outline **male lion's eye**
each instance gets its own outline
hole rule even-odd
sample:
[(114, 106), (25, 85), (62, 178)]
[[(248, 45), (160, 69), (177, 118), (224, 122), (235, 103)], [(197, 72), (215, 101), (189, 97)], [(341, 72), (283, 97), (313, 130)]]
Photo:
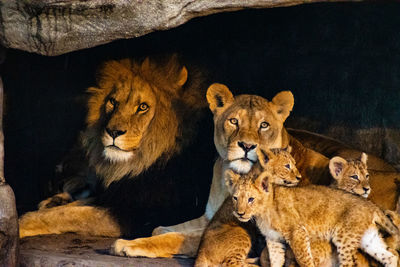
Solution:
[(236, 118), (232, 118), (228, 120), (230, 121), (230, 123), (237, 126), (238, 124), (238, 120)]
[(356, 180), (360, 180), (359, 179), (358, 175), (354, 175), (350, 176), (350, 177)]
[(290, 164), (286, 164), (285, 167), (290, 170)]
[(110, 97), (109, 99), (109, 103), (113, 106), (117, 105), (116, 104), (116, 100), (114, 98)]
[(366, 179), (369, 179), (369, 174), (366, 174)]
[(237, 197), (235, 196), (233, 196), (233, 198), (236, 202), (237, 201)]
[(252, 198), (251, 196), (248, 200), (249, 203), (252, 203), (254, 200), (253, 196)]
[(260, 124), (260, 128), (262, 129), (266, 129), (271, 125), (267, 122), (263, 122)]
[(138, 108), (138, 111), (145, 111), (149, 109), (149, 106), (145, 103), (141, 103)]

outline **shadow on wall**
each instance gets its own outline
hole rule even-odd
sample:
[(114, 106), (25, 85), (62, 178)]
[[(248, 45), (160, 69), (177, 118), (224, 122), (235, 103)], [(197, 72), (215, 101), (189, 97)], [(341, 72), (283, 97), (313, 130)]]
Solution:
[(103, 46), (55, 57), (46, 57), (10, 50), (2, 71), (7, 98), (5, 124), (6, 146), (6, 176), (15, 191), (20, 210), (30, 210), (42, 199), (50, 194), (55, 166), (74, 142), (78, 132), (84, 126), (85, 102), (84, 93), (86, 88), (94, 84), (96, 67), (106, 59), (141, 56), (169, 52), (178, 52), (187, 60), (204, 67), (210, 72), (210, 80), (227, 84), (235, 94), (242, 93), (258, 94), (270, 99), (279, 90), (292, 90), (295, 96), (295, 108), (286, 125), (326, 134), (365, 151), (373, 153), (397, 165), (400, 161), (400, 30), (400, 3), (336, 3), (307, 5), (285, 8), (250, 10), (221, 14), (195, 19), (185, 25), (169, 31), (154, 33), (137, 39), (117, 41)]

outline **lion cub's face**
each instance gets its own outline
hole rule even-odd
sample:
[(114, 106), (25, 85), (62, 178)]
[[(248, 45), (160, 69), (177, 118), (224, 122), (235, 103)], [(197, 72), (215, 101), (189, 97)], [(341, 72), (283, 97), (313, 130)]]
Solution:
[(330, 172), (335, 181), (333, 185), (338, 188), (345, 191), (362, 196), (362, 197), (367, 198), (370, 192), (369, 176), (367, 168), (367, 155), (364, 153), (362, 153), (361, 158), (354, 160), (346, 160), (340, 157), (335, 157), (331, 159), (329, 164)]
[(225, 178), (226, 184), (232, 196), (234, 208), (233, 214), (241, 221), (245, 222), (251, 219), (255, 212), (259, 210), (268, 189), (268, 182), (275, 184), (286, 186), (295, 186), (301, 181), (301, 176), (295, 165), (295, 162), (289, 151), (285, 149), (273, 149), (269, 150), (258, 150), (257, 152), (259, 160), (259, 164), (255, 165), (248, 174), (239, 174), (229, 169), (225, 171)]
[(271, 102), (259, 96), (251, 95), (241, 95), (234, 98), (232, 94), (226, 86), (221, 84), (213, 84), (208, 89), (207, 94), (207, 98), (210, 108), (214, 115), (214, 141), (219, 155), (225, 160), (230, 161), (230, 168), (240, 173), (245, 173), (249, 172), (253, 164), (257, 161), (256, 148), (260, 148), (265, 149), (282, 147), (281, 132), (285, 121), (293, 107), (294, 101), (292, 93), (288, 91), (284, 91), (277, 94)]

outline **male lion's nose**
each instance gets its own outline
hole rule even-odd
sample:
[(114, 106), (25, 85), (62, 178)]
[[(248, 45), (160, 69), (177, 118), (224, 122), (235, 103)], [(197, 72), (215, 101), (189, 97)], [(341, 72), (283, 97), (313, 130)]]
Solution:
[(114, 139), (126, 133), (126, 129), (125, 131), (112, 129), (106, 128), (106, 132)]
[(368, 192), (370, 189), (366, 187), (363, 187), (363, 190), (366, 192)]
[(238, 142), (238, 146), (242, 148), (245, 152), (248, 152), (256, 148), (257, 145), (252, 144), (248, 144), (244, 142)]
[(241, 212), (237, 212), (238, 216), (242, 217), (245, 213), (246, 212), (239, 213)]

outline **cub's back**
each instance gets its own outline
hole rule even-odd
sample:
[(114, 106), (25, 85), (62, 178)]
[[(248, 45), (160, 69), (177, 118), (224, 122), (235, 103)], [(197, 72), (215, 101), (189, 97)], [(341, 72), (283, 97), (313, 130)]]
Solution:
[(380, 210), (372, 202), (344, 191), (326, 187), (327, 186), (309, 185), (310, 186), (294, 187), (290, 188), (281, 186), (275, 186), (275, 197), (277, 208), (282, 207), (282, 209), (289, 209), (293, 208), (293, 212), (296, 212), (301, 220), (309, 221), (310, 223), (322, 220), (326, 223), (331, 222), (329, 223), (335, 224), (343, 221), (347, 218), (352, 217), (356, 218), (361, 217), (370, 222), (373, 218), (375, 211)]

